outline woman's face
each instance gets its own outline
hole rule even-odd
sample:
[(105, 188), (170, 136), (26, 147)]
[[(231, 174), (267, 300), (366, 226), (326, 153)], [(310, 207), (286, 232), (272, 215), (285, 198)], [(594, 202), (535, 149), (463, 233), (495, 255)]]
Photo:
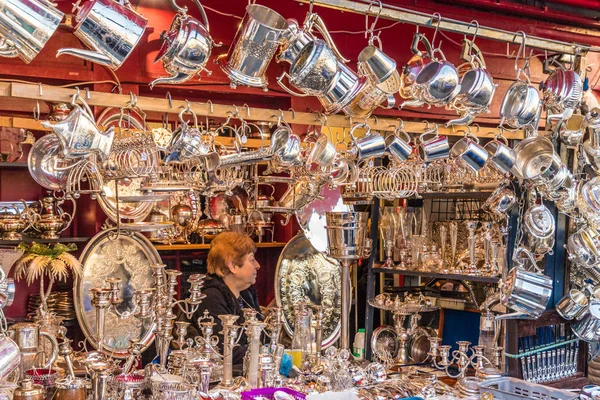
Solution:
[(254, 253), (250, 252), (243, 257), (243, 263), (240, 265), (235, 265), (231, 270), (232, 273), (236, 278), (239, 284), (238, 286), (240, 290), (244, 290), (255, 284), (257, 276), (257, 272), (260, 268), (260, 264), (256, 261)]

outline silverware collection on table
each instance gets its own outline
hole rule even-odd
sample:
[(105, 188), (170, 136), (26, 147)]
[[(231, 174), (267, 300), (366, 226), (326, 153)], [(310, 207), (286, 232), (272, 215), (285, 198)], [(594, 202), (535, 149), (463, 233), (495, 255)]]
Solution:
[[(259, 4), (249, 4), (229, 49), (214, 59), (235, 88), (242, 85), (268, 91), (267, 69), (273, 59), (288, 68), (275, 82), (292, 96), (315, 96), (324, 108), (308, 122), (296, 121), (296, 111), (276, 111), (269, 122), (256, 121), (248, 104), (212, 115), (223, 122), (199, 121), (198, 104), (185, 100), (175, 123), (150, 128), (142, 99), (131, 93), (126, 105), (115, 105), (116, 113), (93, 114), (94, 91), (69, 91), (70, 101), (49, 103), (51, 113), (40, 124), (50, 132), (37, 140), (23, 129), (14, 143), (0, 139), (1, 162), (19, 160), (30, 145), (27, 163), (32, 179), (49, 192), (39, 200), (4, 202), (0, 213), (2, 241), (55, 240), (73, 224), (81, 195), (89, 195), (109, 217), (100, 232), (90, 240), (76, 263), (68, 248), (26, 248), (0, 252), (5, 270), (0, 277), (0, 398), (41, 399), (47, 396), (58, 399), (297, 399), (344, 390), (361, 399), (404, 398), (526, 398), (533, 392), (559, 399), (574, 398), (572, 393), (539, 385), (577, 375), (580, 347), (600, 341), (600, 176), (600, 109), (584, 100), (584, 82), (573, 65), (554, 55), (544, 57), (545, 79), (538, 90), (531, 82), (526, 33), (516, 33), (515, 79), (503, 96), (499, 113), (500, 125), (491, 136), (472, 122), (490, 110), (497, 86), (475, 41), (480, 25), (472, 20), (473, 37), (464, 39), (460, 65), (447, 60), (436, 37), (442, 18), (438, 13), (431, 15), (432, 39), (417, 30), (403, 67), (385, 53), (376, 28), (379, 14), (368, 28), (356, 71), (351, 69), (311, 4), (303, 25)], [(245, 322), (238, 325), (236, 315), (219, 315), (224, 339), (219, 347), (215, 319), (206, 313), (198, 320), (200, 335), (187, 340), (189, 322), (175, 321), (177, 312), (189, 318), (202, 309), (204, 274), (189, 275), (190, 290), (177, 297), (181, 271), (166, 268), (153, 244), (208, 242), (225, 229), (250, 234), (259, 242), (274, 241), (276, 229), (296, 217), (303, 231), (283, 249), (276, 278), (276, 305), (262, 321), (253, 309), (244, 309)], [(378, 252), (372, 238), (381, 240), (384, 269), (500, 279), (481, 305), (483, 330), (494, 338), (485, 345), (459, 340), (455, 351), (432, 328), (418, 325), (423, 315), (441, 308), (425, 295), (379, 295), (367, 301), (370, 306), (393, 313), (394, 326), (380, 326), (372, 336), (373, 362), (352, 358), (350, 342), (351, 274), (358, 261)], [(150, 22), (127, 1), (93, 0), (75, 6), (77, 25), (73, 33), (86, 48), (60, 48), (56, 56), (74, 56), (117, 71), (139, 42)], [(176, 16), (163, 34), (157, 59), (167, 73), (149, 86), (182, 84), (206, 72), (210, 55), (222, 45), (213, 40), (205, 9), (195, 0), (201, 20), (171, 0)], [(65, 17), (55, 5), (43, 0), (6, 0), (0, 11), (0, 55), (32, 62)], [(555, 307), (567, 324), (539, 328), (534, 335), (519, 338), (518, 354), (507, 354), (498, 339), (501, 320), (540, 318), (553, 296), (555, 278), (545, 274), (545, 260), (556, 252), (557, 214), (569, 216), (572, 226), (565, 246), (572, 274), (567, 293)], [(402, 100), (399, 109), (437, 106), (455, 111), (458, 117), (445, 123), (459, 140), (441, 134), (439, 124), (426, 122), (422, 131), (407, 130), (401, 120), (385, 132), (375, 129), (377, 108), (394, 109), (397, 93)], [(404, 199), (491, 191), (469, 217), (430, 221), (425, 207), (408, 207)], [(41, 293), (28, 302), (33, 321), (8, 326), (2, 310), (14, 302), (15, 282), (6, 273), (15, 261), (28, 282), (40, 279)], [(242, 331), (248, 336), (249, 346), (242, 377), (232, 375), (232, 352)], [(300, 356), (290, 377), (280, 374), (286, 350), (281, 336), (284, 331), (295, 340)], [(63, 322), (76, 316), (86, 339), (74, 351)], [(73, 297), (49, 289), (70, 270), (75, 278)], [(506, 377), (505, 358), (518, 359), (524, 380)], [(350, 118), (349, 131), (328, 125), (327, 116), (340, 112)], [(141, 355), (154, 342), (159, 361), (139, 369)], [(382, 205), (377, 216), (361, 210), (377, 202)], [(504, 136), (508, 131), (524, 134), (516, 144)], [(458, 380), (453, 388), (441, 382), (440, 374)], [(429, 371), (405, 366), (413, 362), (430, 364)], [(305, 136), (291, 126), (315, 125)], [(563, 150), (574, 150), (576, 163), (569, 161)], [(545, 132), (538, 131), (545, 110)], [(40, 96), (51, 87), (39, 84)], [(261, 142), (251, 148), (249, 138)]]

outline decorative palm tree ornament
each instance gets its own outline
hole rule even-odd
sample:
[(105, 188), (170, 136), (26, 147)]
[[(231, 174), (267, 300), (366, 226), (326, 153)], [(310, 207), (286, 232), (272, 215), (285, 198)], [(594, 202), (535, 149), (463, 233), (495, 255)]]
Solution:
[[(77, 246), (72, 243), (67, 245), (59, 243), (50, 245), (35, 243), (21, 243), (17, 248), (26, 252), (16, 261), (14, 276), (17, 281), (25, 277), (29, 286), (38, 279), (40, 280), (40, 307), (39, 311), (42, 315), (48, 313), (47, 298), (50, 294), (53, 284), (55, 280), (64, 281), (68, 278), (70, 272), (75, 276), (79, 277), (82, 272), (81, 265), (78, 259), (69, 253), (77, 250)], [(44, 289), (45, 285), (44, 280), (47, 275), (49, 281), (47, 289)]]

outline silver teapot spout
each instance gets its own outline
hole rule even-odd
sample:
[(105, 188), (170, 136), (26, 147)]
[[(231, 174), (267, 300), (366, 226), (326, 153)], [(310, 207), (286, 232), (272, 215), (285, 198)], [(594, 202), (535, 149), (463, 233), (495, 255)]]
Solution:
[(94, 51), (82, 49), (74, 48), (64, 48), (57, 51), (56, 57), (63, 55), (69, 55), (77, 57), (108, 67), (112, 69), (116, 69), (114, 62), (107, 56), (101, 53)]
[(456, 119), (446, 122), (445, 126), (460, 125), (468, 125), (472, 123), (475, 119), (476, 117), (477, 116), (469, 112), (465, 112), (464, 115), (463, 115)]
[(174, 75), (166, 77), (161, 77), (156, 79), (149, 84), (149, 85), (152, 90), (154, 86), (158, 84), (177, 84), (182, 83), (187, 81), (192, 77), (190, 74), (186, 73), (179, 71), (181, 72), (178, 72)]

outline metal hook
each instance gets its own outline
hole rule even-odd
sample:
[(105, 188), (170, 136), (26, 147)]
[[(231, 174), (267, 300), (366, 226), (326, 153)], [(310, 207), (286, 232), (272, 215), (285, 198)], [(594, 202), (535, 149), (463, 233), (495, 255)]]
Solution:
[(373, 0), (370, 4), (366, 14), (365, 15), (366, 19), (365, 32), (365, 37), (369, 36), (369, 43), (370, 45), (372, 41), (374, 36), (375, 27), (381, 14), (383, 6), (381, 0), (378, 0), (379, 9), (374, 21), (369, 28), (368, 21), (369, 14), (371, 7), (375, 1)]
[(190, 102), (186, 99), (185, 98), (186, 107), (186, 111), (191, 111), (191, 107)]
[(308, 14), (311, 15), (312, 15), (313, 8), (314, 4), (314, 0), (310, 0), (309, 6), (309, 10)]
[(378, 125), (379, 123), (378, 117), (375, 115), (373, 115), (372, 118), (374, 119), (375, 123), (375, 125)]
[(318, 116), (316, 120), (320, 122), (322, 126), (327, 126), (327, 117), (326, 115), (321, 113), (322, 112), (317, 112), (317, 113)]
[(38, 83), (39, 89), (39, 96), (43, 96), (43, 87), (41, 82)]
[(86, 98), (88, 101), (91, 97), (91, 96), (90, 92), (89, 87), (87, 87), (84, 89), (86, 93)]
[(36, 121), (40, 119), (40, 108), (39, 101), (36, 100), (36, 108), (33, 109), (33, 112), (34, 120), (36, 120)]
[[(472, 51), (475, 41), (477, 37), (480, 26), (477, 20), (472, 20), (467, 27), (469, 30), (472, 24), (475, 24), (475, 32), (470, 42), (469, 43), (469, 49), (468, 54), (470, 55)], [(466, 34), (465, 37), (466, 39)]]
[(242, 106), (246, 108), (246, 112), (248, 119), (250, 116), (250, 106), (249, 108), (248, 103), (247, 105), (246, 103)]
[(439, 28), (440, 24), (442, 20), (441, 14), (437, 12), (436, 12), (432, 14), (431, 24), (432, 23), (433, 25), (434, 21), (434, 17), (436, 17), (437, 24), (431, 41), (431, 47), (434, 48), (435, 48), (435, 41)]
[(234, 117), (239, 118), (239, 112), (238, 108), (234, 103), (233, 107), (235, 111), (233, 115)]
[(522, 31), (518, 31), (514, 36), (513, 39), (513, 43), (519, 33), (522, 37), (522, 40), (518, 51), (515, 57), (515, 61), (514, 66), (516, 72), (519, 73), (522, 71), (518, 66), (518, 61), (520, 57), (524, 57), (525, 53), (526, 34)]
[(430, 130), (431, 128), (429, 121), (425, 120), (421, 121), (426, 124), (426, 130)]
[(288, 111), (290, 111), (292, 114), (292, 120), (296, 119), (296, 113), (294, 109), (293, 108), (289, 108)]
[(404, 122), (401, 118), (397, 118), (397, 119), (399, 122), (399, 124), (398, 129), (403, 130), (404, 130)]
[(277, 110), (281, 113), (280, 114), (281, 119), (284, 119), (284, 112), (280, 109)]
[(132, 92), (130, 92), (130, 102), (129, 102), (131, 107), (134, 108), (136, 107), (137, 103), (137, 96)]
[(166, 99), (168, 100), (169, 108), (173, 108), (172, 99), (170, 92), (167, 91), (166, 94)]
[(210, 100), (208, 100), (207, 103), (209, 106), (209, 112), (212, 113), (214, 112), (213, 105), (212, 101)]
[(80, 90), (78, 86), (75, 86), (76, 94), (77, 97), (81, 96), (80, 95)]
[(477, 128), (476, 132), (479, 133), (480, 131), (480, 125), (476, 123), (474, 123), (470, 125), (470, 127), (475, 126)]

